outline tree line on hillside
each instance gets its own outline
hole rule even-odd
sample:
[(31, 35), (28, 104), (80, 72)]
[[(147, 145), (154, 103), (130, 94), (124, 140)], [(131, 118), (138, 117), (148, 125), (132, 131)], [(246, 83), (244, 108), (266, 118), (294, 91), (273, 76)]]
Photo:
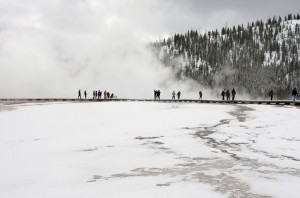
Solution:
[(283, 19), (278, 17), (269, 18), (266, 22), (261, 20), (243, 25), (234, 26), (230, 28), (226, 27), (214, 30), (201, 34), (196, 30), (190, 30), (184, 34), (175, 34), (174, 36), (152, 43), (152, 47), (156, 50), (158, 58), (166, 65), (174, 68), (178, 79), (192, 78), (204, 87), (218, 87), (222, 88), (235, 86), (239, 90), (245, 90), (254, 98), (263, 96), (267, 96), (270, 90), (274, 90), (276, 96), (280, 99), (287, 98), (294, 87), (299, 87), (300, 83), (299, 47), (300, 41), (300, 14), (294, 15), (290, 14)]

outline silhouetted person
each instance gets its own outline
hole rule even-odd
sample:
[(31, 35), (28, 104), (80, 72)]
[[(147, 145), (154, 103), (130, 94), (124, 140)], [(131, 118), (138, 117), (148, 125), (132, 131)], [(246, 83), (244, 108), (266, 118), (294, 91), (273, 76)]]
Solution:
[(98, 92), (98, 99), (101, 99), (101, 93), (99, 89)]
[(110, 94), (111, 93), (107, 92), (107, 99), (110, 99)]
[(296, 101), (297, 97), (298, 97), (297, 88), (294, 88), (292, 91), (292, 95), (293, 101)]
[(199, 99), (203, 100), (202, 99), (202, 93), (203, 92), (199, 91)]
[(157, 90), (157, 96), (158, 100), (160, 100), (160, 96), (161, 92), (160, 90)]
[(224, 89), (221, 93), (222, 99), (223, 101), (225, 98), (225, 91)]
[(181, 93), (182, 92), (178, 91), (177, 95), (178, 101), (180, 99)]
[(154, 100), (158, 99), (157, 98), (157, 92), (158, 91), (154, 90)]
[(275, 96), (273, 89), (269, 92), (269, 95), (272, 102), (273, 99), (274, 94)]
[(87, 94), (86, 89), (84, 92), (85, 98), (86, 100)]
[(235, 99), (236, 92), (234, 88), (233, 88), (231, 92), (232, 94), (232, 100), (236, 100)]
[(79, 88), (78, 95), (78, 99), (81, 99), (81, 90)]
[(172, 93), (172, 100), (175, 100), (175, 94), (176, 94), (174, 90)]
[(114, 98), (114, 94), (112, 92), (110, 98), (113, 99)]
[(97, 93), (98, 93), (95, 89), (95, 99), (97, 99)]
[(228, 89), (226, 92), (226, 96), (227, 100), (230, 100), (230, 91)]
[(106, 99), (107, 95), (106, 89), (104, 92), (104, 99)]

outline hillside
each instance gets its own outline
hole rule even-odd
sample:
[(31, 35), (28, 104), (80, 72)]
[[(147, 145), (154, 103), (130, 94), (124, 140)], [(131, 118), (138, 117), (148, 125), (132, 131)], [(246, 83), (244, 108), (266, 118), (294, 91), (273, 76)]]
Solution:
[(225, 27), (201, 34), (196, 30), (190, 30), (185, 34), (178, 34), (153, 44), (156, 50), (158, 58), (166, 65), (174, 68), (178, 79), (192, 78), (204, 87), (211, 88), (229, 89), (235, 87), (240, 91), (244, 91), (254, 98), (259, 97), (267, 97), (270, 90), (274, 89), (276, 95), (279, 99), (288, 98), (293, 87), (300, 87), (299, 63), (300, 31), (300, 15), (294, 15), (290, 14), (284, 18), (278, 17), (269, 18), (267, 21), (258, 20), (255, 22), (249, 23), (245, 26), (241, 25), (230, 27)]

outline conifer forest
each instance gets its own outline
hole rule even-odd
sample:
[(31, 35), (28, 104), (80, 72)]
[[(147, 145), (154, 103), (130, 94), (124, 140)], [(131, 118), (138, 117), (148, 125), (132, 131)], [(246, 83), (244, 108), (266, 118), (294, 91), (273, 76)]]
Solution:
[(289, 14), (288, 16), (280, 17), (275, 16), (264, 21), (260, 20), (243, 25), (239, 25), (231, 27), (226, 27), (201, 33), (196, 30), (190, 30), (183, 34), (177, 34), (151, 44), (154, 49), (156, 56), (167, 66), (172, 68), (176, 73), (177, 80), (189, 79), (193, 79), (203, 87), (208, 88), (230, 89), (234, 87), (239, 91), (243, 91), (249, 94), (252, 98), (267, 97), (270, 90), (274, 90), (275, 94), (278, 99), (289, 99), (293, 87), (300, 87), (300, 71), (299, 58), (300, 36), (300, 14)]

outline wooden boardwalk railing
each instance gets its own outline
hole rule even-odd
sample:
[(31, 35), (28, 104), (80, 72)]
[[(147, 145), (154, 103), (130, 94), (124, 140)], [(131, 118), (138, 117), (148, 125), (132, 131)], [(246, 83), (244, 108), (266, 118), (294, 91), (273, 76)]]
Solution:
[(198, 100), (188, 99), (174, 100), (164, 99), (160, 100), (146, 99), (105, 99), (107, 100), (101, 99), (86, 99), (78, 100), (80, 99), (62, 98), (4, 98), (0, 98), (0, 102), (53, 102), (99, 102), (120, 101), (124, 101), (145, 102), (159, 102), (172, 103), (176, 102), (187, 103), (205, 103), (226, 104), (252, 104), (273, 105), (291, 105), (300, 106), (300, 101), (295, 101), (297, 102), (285, 100), (272, 100), (274, 101), (266, 100), (233, 100), (235, 101), (229, 100)]

